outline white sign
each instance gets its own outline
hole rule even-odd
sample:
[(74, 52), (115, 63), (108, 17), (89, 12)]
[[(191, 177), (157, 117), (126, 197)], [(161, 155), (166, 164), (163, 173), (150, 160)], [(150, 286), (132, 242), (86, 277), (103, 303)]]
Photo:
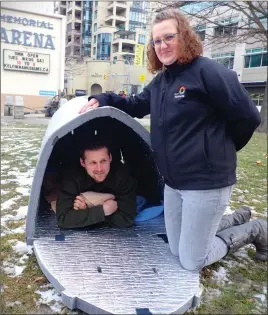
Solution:
[(20, 51), (5, 49), (3, 51), (3, 69), (6, 70), (20, 71), (35, 72), (39, 73), (48, 74), (50, 70), (50, 55), (48, 54), (34, 53), (32, 52)]

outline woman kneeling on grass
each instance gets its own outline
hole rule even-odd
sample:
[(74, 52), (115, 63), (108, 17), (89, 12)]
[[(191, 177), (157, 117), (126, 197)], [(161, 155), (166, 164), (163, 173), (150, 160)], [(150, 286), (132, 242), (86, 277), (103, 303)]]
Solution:
[(141, 118), (149, 114), (151, 115), (151, 141), (157, 164), (165, 180), (164, 203), (165, 224), (171, 252), (179, 258), (183, 268), (190, 270), (198, 270), (219, 260), (229, 253), (237, 250), (244, 245), (252, 243), (256, 248), (256, 259), (267, 261), (267, 221), (260, 219), (250, 221), (250, 209), (243, 207), (230, 216), (222, 218), (230, 199), (236, 179), (236, 153), (245, 146), (260, 123), (259, 112), (238, 80), (237, 74), (212, 60), (201, 56), (202, 52), (202, 43), (192, 29), (185, 16), (177, 10), (165, 10), (156, 16), (152, 26), (151, 40), (148, 46), (148, 69), (153, 73), (159, 73), (139, 95), (123, 98), (115, 94), (104, 93), (90, 96), (87, 104), (82, 107), (80, 113), (99, 106), (113, 106), (127, 113), (133, 117)]

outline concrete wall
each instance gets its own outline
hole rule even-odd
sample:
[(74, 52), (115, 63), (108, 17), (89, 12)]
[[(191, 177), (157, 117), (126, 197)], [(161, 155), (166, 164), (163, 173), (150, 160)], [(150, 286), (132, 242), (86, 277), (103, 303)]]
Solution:
[[(8, 23), (8, 21), (1, 21), (1, 27), (5, 28), (8, 41), (2, 41), (1, 46), (1, 58), (5, 49), (27, 53), (41, 54), (49, 55), (50, 62), (49, 73), (26, 72), (18, 69), (14, 70), (4, 70), (3, 64), (4, 60), (2, 57), (1, 67), (1, 100), (6, 95), (19, 95), (24, 97), (24, 106), (32, 108), (42, 107), (47, 97), (41, 96), (39, 91), (53, 91), (57, 93), (64, 88), (64, 70), (65, 48), (65, 30), (66, 26), (65, 17), (58, 15), (48, 15), (33, 13), (21, 10), (7, 8), (1, 5), (1, 16), (5, 15), (23, 19), (43, 21), (53, 26), (53, 29), (20, 24), (18, 23)], [(46, 42), (46, 36), (51, 35), (55, 50), (51, 45), (46, 48), (42, 47), (34, 47), (34, 33), (40, 34), (44, 34), (44, 38), (43, 42)], [(21, 38), (20, 43), (12, 44), (12, 35), (11, 28), (21, 32)], [(26, 47), (23, 32), (29, 32), (27, 43), (30, 44)], [(3, 103), (1, 102), (1, 113), (3, 113)]]
[(266, 81), (267, 79), (267, 67), (257, 67), (255, 68), (244, 68), (242, 74), (242, 81), (245, 82), (263, 81)]

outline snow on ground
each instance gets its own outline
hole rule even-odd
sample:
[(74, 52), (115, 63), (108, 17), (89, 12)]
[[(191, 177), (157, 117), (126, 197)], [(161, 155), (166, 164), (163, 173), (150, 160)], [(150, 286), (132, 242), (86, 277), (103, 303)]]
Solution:
[(221, 265), (217, 271), (213, 271), (213, 275), (212, 279), (217, 282), (223, 282), (228, 281), (227, 274), (227, 270), (223, 267)]
[(61, 313), (62, 307), (64, 307), (64, 306), (61, 301), (61, 297), (51, 285), (44, 285), (46, 286), (41, 286), (39, 291), (34, 292), (40, 295), (39, 299), (37, 300), (37, 304), (38, 306), (42, 304), (50, 305), (49, 306), (53, 312), (57, 313)]
[(30, 246), (23, 242), (19, 241), (17, 241), (15, 245), (12, 246), (13, 250), (17, 253), (20, 254), (24, 254), (29, 253), (27, 254), (32, 254), (32, 246)]
[[(4, 215), (1, 218), (1, 225), (4, 226), (5, 226), (8, 221), (19, 221), (26, 218), (27, 214), (27, 210), (28, 208), (27, 206), (23, 206), (16, 210), (13, 210), (17, 212), (15, 215), (10, 214)], [(3, 205), (1, 206), (2, 210), (10, 208), (7, 206), (3, 207)], [(13, 199), (9, 206), (14, 204), (15, 203)], [(15, 199), (17, 200), (20, 198), (18, 197)]]
[[(1, 209), (4, 213), (1, 218), (1, 225), (2, 227), (1, 236), (10, 235), (17, 233), (21, 234), (25, 233), (25, 219), (27, 215), (28, 205), (21, 205), (22, 198), (29, 197), (30, 191), (35, 170), (36, 161), (38, 157), (42, 136), (45, 131), (35, 131), (23, 130), (2, 130), (1, 138), (2, 145), (1, 152), (4, 156), (1, 162), (1, 184), (6, 186), (12, 183), (12, 191), (9, 191), (7, 186), (1, 189), (1, 196), (4, 196), (14, 191), (13, 197), (7, 200), (1, 201)], [(28, 246), (26, 243), (16, 239), (9, 239), (12, 249), (12, 256), (4, 260), (2, 264), (2, 271), (12, 278), (22, 276), (28, 259), (33, 252), (32, 246)], [(35, 292), (41, 296), (37, 301), (37, 306), (44, 304), (48, 305), (51, 309), (53, 313), (60, 313), (64, 305), (61, 302), (61, 297), (57, 294), (55, 290), (50, 284), (46, 286), (41, 286), (39, 290)], [(12, 222), (22, 222), (21, 226), (12, 229), (8, 228), (7, 224)], [(14, 307), (20, 305), (20, 301), (9, 301), (5, 306)], [(4, 292), (6, 286), (0, 285), (1, 292)]]

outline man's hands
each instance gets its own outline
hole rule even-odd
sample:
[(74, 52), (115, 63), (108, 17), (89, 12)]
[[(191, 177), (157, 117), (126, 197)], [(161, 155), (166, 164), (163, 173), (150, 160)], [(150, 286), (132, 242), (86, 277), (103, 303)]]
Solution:
[[(111, 199), (109, 200), (108, 200), (103, 203), (103, 207), (105, 215), (106, 216), (112, 215), (113, 213), (117, 211), (118, 207), (118, 205), (116, 201)], [(84, 198), (82, 195), (78, 195), (80, 196), (77, 196), (74, 202), (74, 210), (84, 210), (88, 207)]]
[(77, 196), (74, 202), (74, 210), (83, 210), (87, 209), (87, 205), (83, 196), (82, 195), (78, 195), (80, 196)]
[(105, 216), (108, 216), (112, 214), (117, 211), (118, 207), (118, 205), (116, 201), (114, 200), (108, 200), (103, 204), (103, 208), (104, 210)]
[(91, 109), (94, 109), (98, 107), (99, 106), (99, 102), (94, 98), (91, 99), (91, 100), (80, 109), (79, 114), (83, 113)]

